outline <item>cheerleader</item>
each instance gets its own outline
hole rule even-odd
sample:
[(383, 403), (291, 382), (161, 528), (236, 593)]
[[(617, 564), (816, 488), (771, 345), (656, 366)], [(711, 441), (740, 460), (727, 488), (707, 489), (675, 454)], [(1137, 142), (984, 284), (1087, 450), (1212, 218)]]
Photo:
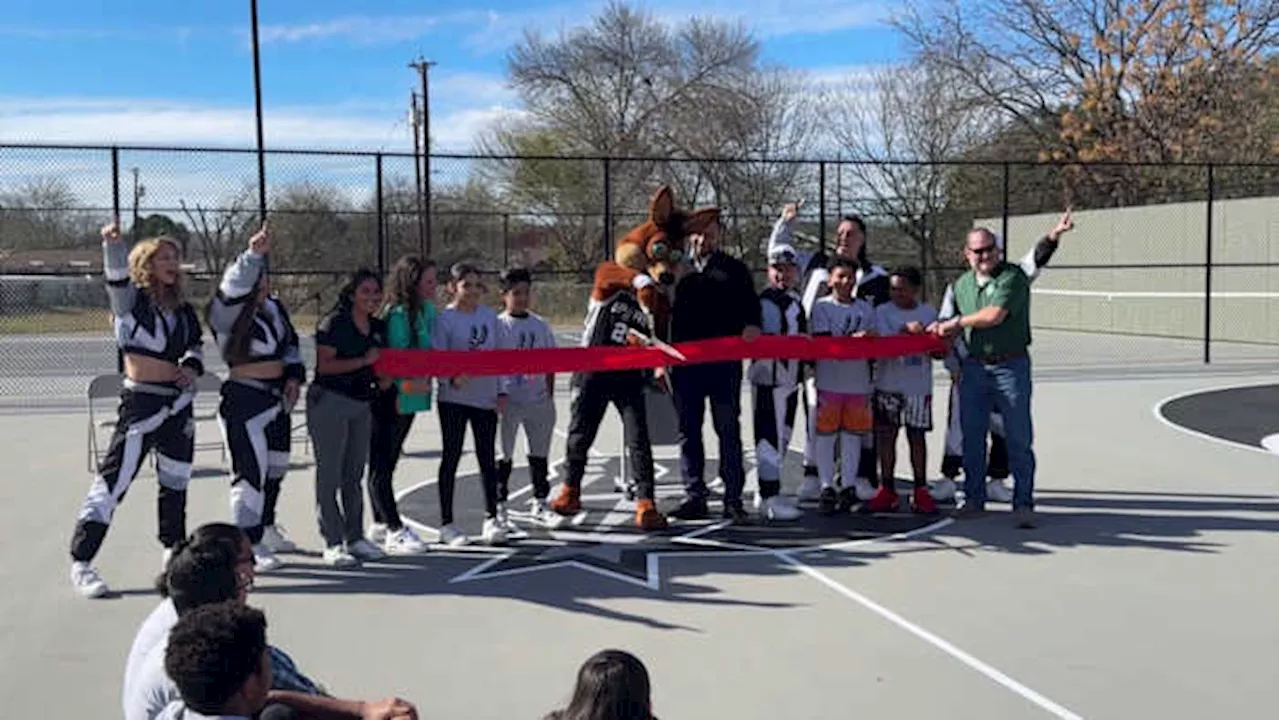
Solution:
[(218, 420), (232, 460), (231, 517), (253, 544), (256, 568), (260, 572), (276, 569), (281, 563), (274, 553), (293, 551), (295, 547), (275, 524), (275, 509), (290, 456), (292, 423), (290, 417), (307, 374), (299, 350), (299, 338), (281, 301), (269, 293), (266, 259), (271, 244), (266, 223), (250, 240), (248, 249), (228, 266), (206, 310), (206, 320), (230, 373), (227, 381), (222, 386)]
[(148, 238), (129, 249), (123, 244), (117, 219), (102, 229), (105, 277), (117, 346), (124, 355), (124, 381), (116, 424), (109, 446), (80, 509), (70, 546), (72, 586), (84, 597), (95, 598), (109, 594), (108, 586), (91, 563), (101, 547), (116, 508), (123, 499), (147, 454), (156, 450), (158, 482), (158, 536), (167, 562), (172, 547), (185, 537), (186, 489), (190, 478), (195, 429), (191, 405), (196, 392), (195, 379), (203, 374), (202, 331), (196, 311), (184, 296), (185, 277), (181, 269), (181, 247), (169, 237)]

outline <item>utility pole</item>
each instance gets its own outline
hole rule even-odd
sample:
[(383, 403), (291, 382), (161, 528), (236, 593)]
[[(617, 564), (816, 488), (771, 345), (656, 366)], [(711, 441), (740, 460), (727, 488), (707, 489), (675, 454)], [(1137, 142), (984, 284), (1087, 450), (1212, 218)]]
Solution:
[(140, 240), (139, 225), (139, 201), (145, 194), (145, 186), (140, 185), (139, 178), (139, 168), (132, 168), (133, 184), (132, 221), (131, 233), (133, 237), (133, 243), (135, 244)]
[(420, 121), (417, 93), (411, 90), (410, 124), (414, 148), (415, 174), (415, 190), (419, 230), (419, 243), (421, 252), (424, 259), (428, 256), (426, 222), (424, 214), (424, 193), (420, 159), (420, 146), (418, 129)]
[(424, 231), (425, 235), (424, 250), (424, 256), (429, 256), (431, 251), (431, 190), (430, 156), (431, 148), (430, 137), (429, 82), (428, 77), (430, 68), (438, 63), (431, 61), (425, 61), (420, 55), (418, 59), (407, 66), (419, 72), (421, 85), (422, 105), (422, 187)]
[(262, 102), (257, 0), (250, 0), (254, 89), (255, 105), (255, 114), (259, 193), (259, 207), (260, 223), (266, 223), (266, 189), (264, 147)]

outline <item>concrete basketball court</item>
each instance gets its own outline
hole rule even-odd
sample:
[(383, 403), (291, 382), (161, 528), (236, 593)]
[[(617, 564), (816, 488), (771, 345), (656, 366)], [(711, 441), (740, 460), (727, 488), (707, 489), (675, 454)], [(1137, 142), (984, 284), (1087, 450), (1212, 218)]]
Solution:
[[(988, 718), (1273, 718), (1277, 716), (1277, 457), (1271, 453), (1176, 428), (1154, 410), (1166, 399), (1197, 390), (1276, 383), (1275, 371), (1217, 376), (1211, 370), (1135, 378), (1119, 373), (1039, 378), (1035, 392), (1040, 528), (1017, 532), (1002, 505), (986, 520), (849, 520), (845, 544), (813, 550), (841, 529), (809, 522), (788, 541), (787, 528), (726, 536), (723, 528), (681, 528), (659, 544), (661, 557), (640, 546), (617, 517), (609, 476), (617, 462), (597, 457), (592, 492), (599, 513), (566, 542), (529, 550), (547, 539), (532, 533), (507, 555), (487, 548), (444, 551), (341, 571), (322, 566), (312, 508), (311, 457), (298, 445), (281, 500), (281, 521), (304, 550), (277, 573), (260, 577), (250, 603), (267, 611), (270, 638), (337, 695), (372, 699), (395, 694), (416, 702), (424, 718), (537, 718), (566, 702), (579, 664), (598, 648), (621, 647), (637, 653), (650, 668), (659, 718), (983, 717)], [(84, 413), (50, 411), (0, 416), (10, 474), (0, 488), (0, 535), (3, 539), (0, 687), (11, 717), (118, 717), (124, 660), (135, 629), (157, 601), (151, 586), (161, 561), (155, 534), (155, 476), (144, 470), (119, 510), (97, 565), (119, 598), (86, 602), (69, 587), (66, 543), (86, 488)], [(435, 415), (418, 419), (396, 479), (407, 513), (429, 525), (439, 444)], [(227, 486), (217, 450), (199, 452), (190, 496), (189, 527), (228, 516)], [(457, 513), (470, 524), (480, 495), (469, 451), (460, 470)], [(929, 476), (936, 476), (945, 416), (945, 386), (938, 384)], [(620, 445), (617, 417), (611, 410), (595, 448), (614, 455)], [(568, 423), (568, 394), (561, 386), (558, 428)], [(751, 446), (750, 413), (744, 406), (742, 439)], [(200, 438), (217, 439), (216, 423), (204, 421)], [(798, 484), (799, 463), (789, 466), (788, 492)], [(677, 448), (662, 444), (654, 455), (674, 459)], [(709, 422), (705, 432), (709, 457), (717, 454)], [(563, 454), (563, 435), (556, 435), (551, 459)], [(903, 442), (898, 475), (909, 475)], [(512, 492), (526, 485), (518, 469)]]

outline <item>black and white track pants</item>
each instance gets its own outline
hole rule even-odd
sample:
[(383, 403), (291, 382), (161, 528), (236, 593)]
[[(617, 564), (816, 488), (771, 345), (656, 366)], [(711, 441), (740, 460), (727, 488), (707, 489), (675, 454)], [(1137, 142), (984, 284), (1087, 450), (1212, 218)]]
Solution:
[(275, 524), (275, 508), (283, 478), (288, 467), (291, 445), (291, 416), (284, 406), (282, 398), (283, 382), (246, 381), (233, 378), (222, 385), (218, 416), (220, 426), (231, 456), (232, 476), (230, 495), (231, 516), (234, 523), (245, 531), (251, 542), (255, 544), (261, 542), (264, 526)]
[(158, 480), (158, 540), (164, 547), (171, 547), (186, 536), (186, 492), (191, 474), (195, 429), (191, 404), (195, 393), (182, 391), (175, 386), (142, 384), (127, 381), (121, 395), (116, 425), (107, 450), (81, 507), (72, 537), (70, 551), (73, 561), (90, 562), (99, 551), (116, 509), (122, 501), (148, 454), (155, 449)]
[(779, 494), (783, 467), (793, 433), (800, 395), (799, 385), (774, 387), (752, 384), (753, 423), (759, 488), (762, 499)]

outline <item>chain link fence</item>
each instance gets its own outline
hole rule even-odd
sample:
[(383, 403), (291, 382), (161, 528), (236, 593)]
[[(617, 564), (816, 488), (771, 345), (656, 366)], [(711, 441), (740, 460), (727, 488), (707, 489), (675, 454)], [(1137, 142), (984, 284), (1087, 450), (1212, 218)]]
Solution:
[[(766, 239), (784, 203), (804, 199), (797, 227), (798, 244), (807, 249), (827, 249), (841, 215), (856, 213), (867, 223), (869, 256), (885, 267), (913, 265), (924, 271), (927, 297), (937, 303), (947, 282), (964, 270), (961, 246), (966, 229), (985, 224), (1008, 239), (1010, 260), (1023, 255), (1069, 205), (1076, 209), (1076, 225), (1034, 286), (1033, 321), (1041, 365), (1120, 365), (1177, 362), (1275, 361), (1277, 338), (1277, 166), (868, 162), (819, 160), (431, 156), (358, 152), (266, 151), (263, 158), (273, 239), (271, 278), (305, 336), (333, 302), (345, 275), (360, 266), (386, 272), (402, 254), (422, 253), (442, 265), (468, 260), (490, 273), (517, 264), (534, 270), (536, 309), (567, 331), (580, 326), (595, 265), (612, 254), (614, 240), (646, 217), (648, 199), (659, 185), (670, 184), (681, 207), (720, 206), (727, 234), (724, 247), (754, 268), (762, 285)], [(87, 379), (117, 368), (101, 268), (100, 227), (117, 215), (130, 241), (167, 233), (181, 244), (193, 299), (203, 304), (225, 265), (241, 251), (261, 221), (256, 151), (219, 149), (0, 145), (0, 398), (82, 397)]]

